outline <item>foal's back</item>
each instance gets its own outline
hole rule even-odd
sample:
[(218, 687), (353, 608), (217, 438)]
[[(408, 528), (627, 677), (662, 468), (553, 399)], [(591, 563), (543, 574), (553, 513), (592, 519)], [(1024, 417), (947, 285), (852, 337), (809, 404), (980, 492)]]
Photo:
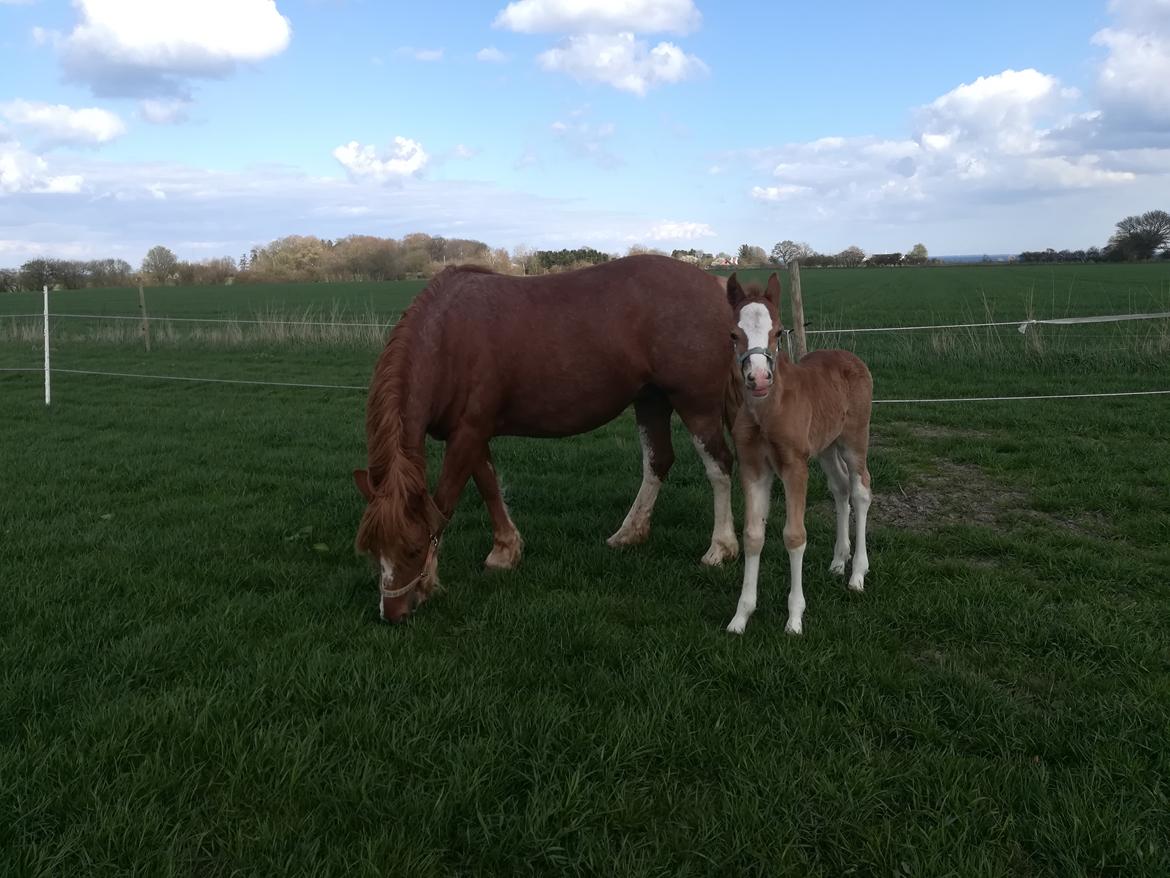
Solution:
[(781, 441), (808, 456), (815, 456), (840, 439), (850, 446), (863, 448), (867, 446), (872, 398), (872, 377), (866, 364), (853, 353), (843, 350), (817, 350), (808, 354), (785, 372), (779, 404), (770, 407), (766, 434), (774, 441)]

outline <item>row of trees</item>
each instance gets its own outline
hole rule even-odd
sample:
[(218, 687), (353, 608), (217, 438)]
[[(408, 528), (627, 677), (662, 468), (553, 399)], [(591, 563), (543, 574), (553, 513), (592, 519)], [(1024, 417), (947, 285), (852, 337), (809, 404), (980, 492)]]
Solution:
[[(237, 259), (222, 257), (198, 261), (181, 260), (164, 245), (150, 249), (137, 272), (125, 259), (76, 260), (32, 259), (17, 269), (0, 269), (0, 292), (39, 289), (43, 284), (66, 289), (126, 286), (139, 281), (150, 284), (204, 285), (247, 282), (332, 281), (380, 281), (426, 277), (448, 264), (476, 263), (504, 273), (539, 274), (606, 262), (612, 255), (588, 247), (557, 250), (532, 250), (522, 245), (511, 251), (495, 249), (480, 241), (415, 233), (399, 239), (354, 235), (335, 240), (299, 235), (287, 236), (250, 250)], [(775, 244), (769, 254), (757, 245), (741, 244), (736, 259), (725, 253), (712, 254), (695, 248), (673, 250), (671, 256), (706, 267), (737, 262), (742, 266), (787, 265), (797, 261), (807, 267), (846, 267), (926, 264), (930, 259), (925, 245), (918, 243), (906, 253), (866, 253), (855, 245), (835, 254), (820, 254), (806, 243), (786, 239)], [(1170, 258), (1170, 212), (1155, 210), (1121, 219), (1104, 249), (1024, 251), (1016, 259), (1024, 263), (1126, 261)], [(635, 244), (628, 253), (661, 252)]]
[(1024, 251), (1017, 256), (1017, 261), (1031, 263), (1147, 261), (1155, 258), (1170, 259), (1170, 213), (1160, 210), (1152, 210), (1139, 215), (1128, 216), (1118, 222), (1112, 236), (1103, 248), (1091, 247), (1085, 250), (1055, 250), (1051, 248), (1041, 251)]
[(419, 233), (398, 239), (359, 235), (333, 240), (301, 235), (288, 236), (254, 248), (237, 259), (227, 256), (198, 261), (180, 260), (171, 249), (160, 245), (149, 250), (137, 271), (123, 259), (83, 261), (32, 259), (17, 269), (0, 269), (0, 292), (39, 290), (43, 284), (59, 290), (125, 286), (141, 282), (150, 285), (216, 285), (235, 283), (341, 281), (384, 281), (427, 277), (449, 264), (479, 264), (504, 273), (542, 274), (607, 261), (612, 256), (592, 248), (535, 250), (519, 245), (512, 253), (475, 240), (438, 237)]
[(34, 259), (26, 262), (18, 269), (0, 269), (0, 292), (10, 292), (41, 289), (42, 284), (70, 289), (79, 289), (89, 287), (107, 287), (126, 286), (132, 283), (136, 271), (123, 259), (106, 259), (85, 261), (50, 259)]
[[(864, 265), (875, 266), (904, 264), (917, 265), (926, 264), (929, 260), (927, 248), (921, 243), (916, 244), (908, 253), (873, 254), (868, 256), (859, 246), (851, 246), (835, 254), (824, 254), (816, 251), (806, 243), (789, 240), (783, 240), (774, 245), (768, 260), (773, 265), (786, 265), (797, 262), (806, 267), (858, 267)], [(741, 263), (747, 245), (741, 248)], [(759, 250), (762, 254), (761, 248), (749, 248), (753, 251)]]

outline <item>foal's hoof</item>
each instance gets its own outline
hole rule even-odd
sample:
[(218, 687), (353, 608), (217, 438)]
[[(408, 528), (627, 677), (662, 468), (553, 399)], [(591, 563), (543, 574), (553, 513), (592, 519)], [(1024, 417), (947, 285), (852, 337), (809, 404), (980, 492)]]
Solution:
[(706, 566), (717, 566), (728, 560), (733, 560), (738, 556), (739, 552), (738, 544), (735, 542), (728, 543), (724, 542), (714, 542), (710, 547), (701, 560), (701, 563)]
[(621, 529), (606, 540), (606, 544), (610, 547), (616, 549), (640, 544), (645, 542), (648, 538), (649, 534), (648, 530), (640, 531)]
[(843, 559), (835, 559), (832, 561), (829, 569), (831, 574), (840, 575), (845, 575), (846, 571), (846, 566), (849, 559), (847, 557)]

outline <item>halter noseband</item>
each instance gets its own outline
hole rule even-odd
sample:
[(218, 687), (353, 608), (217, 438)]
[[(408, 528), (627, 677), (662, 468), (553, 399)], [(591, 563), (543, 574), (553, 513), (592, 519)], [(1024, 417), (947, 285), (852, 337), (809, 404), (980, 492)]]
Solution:
[(419, 574), (406, 585), (398, 588), (387, 588), (380, 583), (380, 592), (383, 599), (401, 597), (414, 590), (429, 568), (436, 552), (439, 541), (439, 533), (431, 536), (427, 554)]
[(742, 371), (746, 363), (753, 354), (758, 354), (763, 356), (766, 360), (770, 371), (774, 371), (774, 365), (775, 359), (778, 354), (778, 346), (776, 351), (761, 347), (750, 348), (737, 358), (739, 367)]

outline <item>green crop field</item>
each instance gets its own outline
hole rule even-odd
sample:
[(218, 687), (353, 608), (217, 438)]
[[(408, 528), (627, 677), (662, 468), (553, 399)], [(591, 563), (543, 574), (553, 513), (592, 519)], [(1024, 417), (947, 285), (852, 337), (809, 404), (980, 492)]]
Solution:
[[(678, 455), (646, 545), (616, 553), (604, 546), (638, 488), (641, 455), (630, 415), (590, 435), (555, 441), (505, 439), (492, 444), (511, 509), (528, 545), (520, 570), (488, 574), (481, 566), (492, 541), (485, 511), (470, 487), (442, 545), (443, 590), (404, 627), (378, 622), (374, 573), (351, 547), (362, 504), (349, 472), (364, 463), (364, 392), (56, 374), (48, 410), (39, 373), (0, 372), (0, 875), (322, 875), (1170, 875), (1170, 589), (1170, 396), (874, 406), (868, 590), (854, 596), (830, 573), (834, 520), (819, 468), (810, 481), (803, 637), (784, 634), (788, 560), (781, 540), (782, 504), (774, 503), (760, 575), (761, 604), (743, 638), (724, 633), (740, 590), (741, 562), (711, 571), (697, 564), (711, 530), (710, 490), (688, 439), (676, 435)], [(197, 334), (162, 317), (374, 316), (391, 322), (417, 284), (147, 290), (160, 333), (149, 355), (136, 335), (73, 319), (53, 322), (53, 361), (60, 369), (365, 386), (382, 330), (356, 337)], [(1170, 390), (1170, 321), (809, 337), (854, 348), (872, 364), (877, 399)], [(1170, 310), (1170, 265), (805, 270), (806, 314), (811, 330)], [(0, 316), (0, 370), (40, 367), (38, 321)], [(52, 293), (55, 313), (136, 314), (137, 291)], [(0, 296), (0, 315), (39, 312), (39, 296)]]

